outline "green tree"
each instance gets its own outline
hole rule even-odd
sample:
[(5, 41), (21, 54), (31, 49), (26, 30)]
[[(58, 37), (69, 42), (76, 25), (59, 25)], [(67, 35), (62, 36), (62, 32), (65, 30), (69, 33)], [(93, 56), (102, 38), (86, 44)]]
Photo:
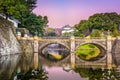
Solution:
[(1, 0), (0, 3), (0, 13), (2, 13), (6, 15), (6, 20), (9, 16), (13, 16), (19, 18), (22, 12), (26, 12), (28, 9), (26, 5), (25, 4), (25, 0)]
[(101, 37), (101, 32), (99, 30), (95, 30), (94, 32), (89, 35), (92, 37)]
[(113, 35), (111, 36), (115, 37), (119, 36), (119, 33), (117, 29), (113, 30)]
[(50, 34), (49, 32), (47, 36), (56, 36), (56, 33), (54, 32), (50, 32)]
[(21, 24), (21, 27), (23, 27), (29, 30), (30, 33), (34, 35), (43, 36), (44, 34), (44, 27), (48, 22), (48, 20), (46, 16), (42, 17), (43, 16), (37, 16), (35, 15), (36, 14), (30, 13), (25, 16), (24, 17), (23, 21), (24, 20)]
[(37, 0), (26, 0), (27, 8), (28, 6), (29, 11), (32, 11), (36, 6), (36, 4)]
[(6, 15), (6, 20), (9, 16), (13, 16), (18, 19), (21, 20), (23, 14), (24, 15), (26, 13), (32, 12), (32, 11), (36, 6), (36, 1), (38, 0), (1, 0), (0, 3), (0, 13), (2, 13)]
[(91, 26), (90, 24), (92, 23), (87, 20), (81, 20), (78, 25), (77, 23), (74, 27), (75, 27), (74, 31), (74, 35), (77, 36), (81, 36), (79, 35), (84, 34), (85, 30), (89, 30), (90, 33), (92, 31)]
[(0, 3), (0, 13), (2, 13), (6, 15), (6, 19), (11, 16), (12, 16), (18, 19), (21, 23), (19, 26), (20, 27), (25, 28), (29, 30), (31, 34), (41, 36), (43, 36), (44, 28), (43, 28), (48, 22), (47, 16), (41, 17), (43, 16), (36, 16), (36, 15), (32, 13), (32, 11), (36, 6), (36, 1), (38, 0), (1, 0)]
[(75, 27), (77, 31), (78, 32), (74, 32), (76, 36), (76, 34), (84, 33), (86, 30), (89, 30), (91, 33), (93, 29), (101, 30), (108, 31), (108, 30), (112, 32), (115, 30), (113, 29), (119, 29), (120, 19), (120, 15), (116, 14), (118, 13), (113, 12), (111, 13), (103, 13), (95, 14), (91, 16), (90, 16), (88, 20), (81, 20), (77, 25), (76, 23)]
[(56, 36), (55, 29), (51, 27), (47, 27), (46, 29), (45, 27), (45, 33), (44, 31), (45, 36)]

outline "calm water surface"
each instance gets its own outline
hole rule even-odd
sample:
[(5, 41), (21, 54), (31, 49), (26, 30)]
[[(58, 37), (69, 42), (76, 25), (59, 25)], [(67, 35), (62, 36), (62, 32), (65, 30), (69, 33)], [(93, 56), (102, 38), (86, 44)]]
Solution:
[[(64, 70), (62, 66), (40, 66), (36, 69), (34, 69), (32, 63), (26, 60), (26, 58), (22, 58), (21, 60), (21, 55), (11, 55), (7, 56), (4, 56), (0, 57), (0, 80), (19, 80), (17, 79), (22, 80), (120, 80), (120, 74), (114, 70), (109, 70), (111, 71), (99, 69), (85, 68), (75, 68), (74, 70), (66, 71)], [(18, 79), (15, 78), (17, 77)]]
[(74, 72), (73, 70), (69, 71), (70, 72), (64, 71), (62, 67), (49, 67), (45, 66), (45, 69), (48, 73), (47, 77), (48, 75), (48, 80), (89, 80), (86, 78), (81, 78), (79, 74)]
[[(21, 54), (8, 55), (0, 56), (0, 80), (120, 80), (120, 73), (115, 70), (116, 69), (111, 70), (103, 69), (81, 68), (69, 69), (69, 65), (66, 66), (68, 70), (65, 69), (65, 66), (63, 67), (64, 64), (56, 65), (60, 61), (65, 58), (70, 54), (68, 50), (63, 46), (57, 44), (52, 44), (51, 46), (49, 45), (43, 49), (42, 53), (39, 53), (39, 64), (38, 68), (35, 69), (33, 63), (33, 58), (28, 58), (23, 52), (22, 56)], [(57, 49), (60, 47), (62, 49)], [(54, 47), (55, 45), (55, 49)]]
[[(0, 80), (17, 80), (16, 77), (16, 75), (19, 79), (24, 80), (89, 80), (85, 78), (81, 78), (79, 74), (79, 73), (74, 72), (74, 70), (66, 71), (62, 68), (64, 67), (58, 66), (39, 66), (38, 69), (34, 69), (29, 62), (26, 62), (26, 61), (22, 59), (20, 61), (21, 55), (10, 55), (8, 56), (2, 56), (0, 59)], [(46, 77), (47, 78), (42, 78), (42, 77)], [(35, 73), (36, 70), (36, 75)]]

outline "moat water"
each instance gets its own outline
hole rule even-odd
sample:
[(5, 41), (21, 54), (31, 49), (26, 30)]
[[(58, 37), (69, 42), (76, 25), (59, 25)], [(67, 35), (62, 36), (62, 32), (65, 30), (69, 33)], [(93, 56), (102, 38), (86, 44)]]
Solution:
[(17, 54), (16, 55), (12, 55), (4, 56), (0, 57), (0, 80), (120, 80), (120, 76), (118, 72), (115, 71), (117, 70), (111, 70), (103, 69), (105, 70), (100, 69), (84, 68), (76, 68), (72, 70), (71, 69), (67, 70), (66, 70), (61, 66), (47, 66), (43, 65), (45, 66), (40, 66), (36, 69), (33, 68), (32, 65), (33, 67), (32, 63), (28, 63), (28, 62), (23, 60), (22, 58), (20, 61), (21, 55)]
[[(8, 55), (0, 56), (0, 80), (120, 80), (120, 73), (115, 69), (108, 70), (106, 69), (98, 68), (92, 69), (94, 68), (89, 68), (79, 67), (72, 69), (69, 64), (65, 65), (66, 66), (46, 65), (41, 65), (41, 62), (46, 63), (42, 61), (39, 61), (39, 64), (37, 68), (34, 68), (33, 60), (30, 60), (26, 57), (20, 54), (15, 54), (13, 55)], [(52, 61), (48, 63), (50, 64), (54, 61), (54, 63), (55, 63), (60, 60), (61, 60), (69, 55), (69, 49), (68, 51), (65, 47), (58, 45), (57, 46), (53, 44), (52, 46), (48, 46), (45, 48), (43, 50), (41, 54), (40, 56), (39, 54), (39, 59), (42, 54), (42, 57)], [(58, 49), (58, 46), (62, 48), (60, 49)], [(55, 48), (53, 47), (54, 45), (55, 47)]]

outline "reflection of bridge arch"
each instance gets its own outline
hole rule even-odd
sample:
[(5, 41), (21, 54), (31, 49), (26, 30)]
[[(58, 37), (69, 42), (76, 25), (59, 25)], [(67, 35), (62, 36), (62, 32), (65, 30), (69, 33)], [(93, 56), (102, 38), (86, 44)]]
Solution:
[[(98, 59), (93, 62), (101, 62), (101, 61), (106, 59), (106, 46), (100, 43), (96, 42), (91, 43), (89, 42), (86, 42), (82, 43), (76, 46), (76, 50), (75, 51), (77, 50), (79, 46), (86, 44), (92, 44), (99, 48), (101, 53), (100, 53), (98, 57), (100, 59)], [(76, 55), (76, 60), (78, 60), (82, 62), (89, 62), (89, 59), (88, 61), (81, 59), (77, 56)], [(90, 62), (92, 62), (91, 60)], [(101, 58), (101, 56), (102, 56), (102, 57)]]
[[(98, 40), (90, 42), (88, 39), (88, 41), (82, 42), (81, 43), (77, 42), (78, 43), (75, 47), (75, 52), (77, 50), (79, 46), (86, 44), (92, 44), (98, 47), (102, 53), (103, 54), (101, 54), (97, 57), (100, 58), (94, 61), (87, 61), (79, 58), (77, 55), (75, 56), (76, 60), (76, 64), (78, 64), (82, 62), (83, 63), (89, 63), (90, 62), (99, 63), (104, 62), (102, 63), (106, 62), (107, 54), (106, 52), (107, 50), (106, 42), (99, 42)], [(102, 57), (100, 56), (103, 55)]]
[[(40, 54), (39, 58), (41, 62), (41, 63), (46, 64), (48, 63), (46, 62), (50, 62), (52, 64), (53, 63), (54, 65), (54, 61), (52, 61), (48, 59), (47, 60), (43, 54), (42, 55), (42, 50), (46, 47), (51, 44), (59, 44), (63, 46), (67, 49), (68, 49), (69, 52), (71, 48), (70, 47), (70, 42), (69, 38), (64, 37), (66, 38), (62, 37), (52, 37), (48, 38), (50, 37), (46, 38), (47, 37), (43, 38), (40, 40), (39, 39), (39, 43), (37, 44), (39, 44), (38, 49)], [(70, 63), (70, 55), (68, 54), (67, 56), (56, 62), (61, 64), (66, 63)], [(43, 61), (43, 62), (42, 63), (42, 61)], [(43, 63), (44, 62), (46, 63)]]
[[(43, 44), (43, 45), (39, 47), (39, 53), (40, 53), (40, 55), (42, 55), (44, 58), (47, 58), (49, 60), (51, 59), (46, 57), (48, 53), (50, 54), (50, 53), (49, 53), (50, 51), (48, 51), (48, 53), (45, 52), (46, 51), (49, 49), (47, 47), (52, 44), (57, 44), (63, 46), (67, 52), (68, 51), (67, 53), (65, 53), (66, 54), (66, 56), (64, 55), (64, 58), (63, 55), (61, 56), (61, 54), (64, 54), (59, 52), (59, 55), (58, 56), (61, 56), (62, 58), (60, 60), (54, 60), (58, 62), (67, 58), (68, 55), (69, 56), (70, 55), (70, 48), (66, 45), (64, 43), (61, 43), (61, 42), (48, 42)], [(50, 50), (53, 50), (53, 55), (51, 54), (52, 56), (54, 56), (54, 49), (57, 50), (55, 49), (57, 47), (53, 46), (53, 49)], [(64, 49), (60, 49), (60, 48), (58, 50), (64, 50)], [(52, 60), (51, 61), (55, 62)], [(46, 49), (47, 48), (47, 49)], [(57, 54), (56, 54), (57, 55)], [(46, 56), (45, 56), (46, 55)]]

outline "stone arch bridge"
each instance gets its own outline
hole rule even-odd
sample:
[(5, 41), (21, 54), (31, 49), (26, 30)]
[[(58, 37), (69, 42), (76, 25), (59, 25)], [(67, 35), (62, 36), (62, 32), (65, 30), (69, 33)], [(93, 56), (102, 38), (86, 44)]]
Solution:
[[(112, 50), (111, 52), (112, 48), (112, 45), (115, 39), (112, 39), (111, 36), (107, 36), (107, 38), (80, 38), (72, 36), (68, 38), (64, 37), (45, 37), (41, 38), (37, 37), (31, 38), (22, 38), (18, 37), (18, 39), (27, 40), (25, 39), (30, 40), (32, 40), (34, 43), (34, 56), (37, 57), (39, 52), (40, 51), (45, 47), (50, 44), (55, 43), (61, 44), (62, 45), (66, 47), (66, 48), (70, 50), (70, 55), (64, 59), (59, 62), (58, 62), (54, 65), (58, 65), (63, 63), (67, 63), (71, 64), (71, 67), (84, 66), (94, 67), (94, 66), (107, 68), (111, 68), (115, 66), (112, 59), (112, 52), (111, 54)], [(88, 44), (86, 43), (90, 43), (98, 46), (104, 49), (105, 51), (105, 53), (104, 57), (101, 58), (101, 59), (94, 61), (86, 61), (79, 58), (75, 55), (75, 51), (78, 47), (79, 46), (84, 44)], [(38, 62), (38, 58), (34, 58), (34, 61), (37, 62)], [(43, 59), (42, 56), (41, 59)]]

